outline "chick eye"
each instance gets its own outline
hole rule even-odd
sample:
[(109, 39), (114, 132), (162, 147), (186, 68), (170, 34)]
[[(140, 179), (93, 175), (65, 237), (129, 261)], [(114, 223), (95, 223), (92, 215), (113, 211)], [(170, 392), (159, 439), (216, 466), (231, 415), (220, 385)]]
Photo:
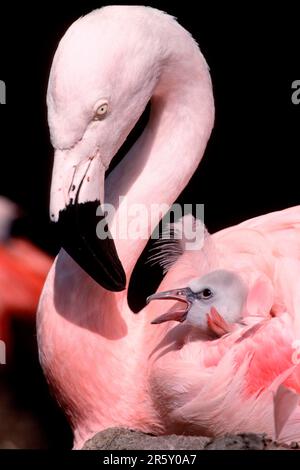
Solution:
[(94, 116), (93, 120), (96, 121), (103, 120), (105, 117), (107, 113), (108, 109), (108, 104), (106, 103), (102, 103), (97, 109), (94, 115)]
[(202, 290), (199, 294), (199, 298), (202, 299), (206, 300), (211, 298), (213, 296), (213, 292), (208, 288), (206, 288)]

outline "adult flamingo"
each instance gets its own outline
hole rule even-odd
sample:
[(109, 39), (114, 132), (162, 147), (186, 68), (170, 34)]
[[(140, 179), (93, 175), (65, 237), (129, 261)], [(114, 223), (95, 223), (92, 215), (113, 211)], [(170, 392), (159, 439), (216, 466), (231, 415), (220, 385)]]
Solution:
[[(185, 186), (201, 159), (213, 125), (214, 111), (211, 83), (207, 65), (192, 37), (168, 15), (148, 7), (126, 6), (110, 6), (93, 12), (75, 22), (59, 44), (51, 69), (48, 92), (49, 125), (55, 153), (51, 194), (51, 218), (62, 227), (63, 246), (48, 276), (40, 302), (38, 317), (38, 337), (41, 363), (47, 377), (73, 428), (77, 448), (97, 431), (112, 426), (125, 426), (155, 433), (184, 432), (217, 435), (226, 432), (266, 432), (272, 436), (280, 434), (286, 440), (300, 438), (298, 395), (300, 388), (299, 370), (294, 340), (299, 332), (296, 317), (299, 298), (297, 283), (300, 273), (300, 207), (258, 218), (213, 235), (207, 249), (183, 253), (164, 278), (160, 290), (180, 287), (189, 280), (217, 268), (237, 271), (245, 281), (249, 290), (247, 305), (249, 316), (245, 327), (214, 340), (194, 334), (184, 323), (174, 326), (174, 322), (155, 325), (149, 323), (173, 303), (154, 302), (137, 315), (133, 315), (127, 303), (125, 273), (128, 280), (151, 232), (150, 222), (140, 223), (141, 237), (137, 240), (118, 238), (118, 229), (126, 222), (121, 216), (124, 200), (119, 201), (119, 195), (125, 196), (127, 206), (138, 202), (150, 209), (151, 202), (171, 204)], [(138, 119), (150, 98), (152, 104), (150, 120), (142, 135), (123, 160), (108, 177), (105, 184), (105, 200), (118, 208), (109, 226), (114, 239), (99, 240), (96, 236), (96, 207), (104, 196), (104, 174), (114, 155)], [(157, 209), (154, 217), (157, 223), (161, 216)]]

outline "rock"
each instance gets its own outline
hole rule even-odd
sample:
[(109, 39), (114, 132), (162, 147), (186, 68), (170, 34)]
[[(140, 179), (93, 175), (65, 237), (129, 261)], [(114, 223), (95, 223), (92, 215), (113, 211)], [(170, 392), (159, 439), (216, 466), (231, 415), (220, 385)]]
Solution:
[(250, 434), (231, 435), (229, 434), (218, 438), (212, 439), (211, 443), (207, 445), (206, 450), (250, 450), (264, 450), (266, 447), (265, 435), (255, 434), (248, 433)]
[(201, 436), (171, 435), (161, 436), (155, 436), (138, 431), (124, 428), (109, 428), (97, 434), (85, 443), (83, 450), (274, 450), (278, 449), (282, 450), (286, 450), (290, 448), (297, 449), (296, 443), (292, 443), (290, 447), (272, 441), (262, 434), (252, 434), (252, 433), (233, 435), (228, 434), (222, 437), (212, 438)]
[(171, 435), (165, 436), (155, 436), (137, 431), (121, 428), (111, 428), (98, 433), (91, 439), (85, 443), (83, 450), (196, 450), (203, 450), (208, 443), (210, 443), (210, 438), (203, 437)]

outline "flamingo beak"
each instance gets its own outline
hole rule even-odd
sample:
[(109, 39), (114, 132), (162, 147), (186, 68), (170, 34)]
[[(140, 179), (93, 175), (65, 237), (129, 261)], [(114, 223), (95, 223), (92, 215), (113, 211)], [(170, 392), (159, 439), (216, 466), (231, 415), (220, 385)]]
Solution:
[[(57, 150), (55, 154), (51, 192), (50, 214), (52, 219), (56, 224), (59, 230), (62, 246), (78, 265), (100, 285), (110, 291), (122, 291), (126, 285), (126, 276), (122, 265), (117, 253), (115, 245), (106, 223), (105, 216), (101, 210), (100, 199), (103, 199), (105, 170), (99, 158), (89, 158), (82, 162), (73, 164), (69, 154), (66, 158), (65, 152)], [(107, 237), (98, 238), (97, 233), (97, 226), (101, 222)]]
[[(190, 308), (192, 304), (191, 296), (192, 292), (190, 288), (180, 288), (167, 291), (155, 293), (147, 298), (146, 302), (149, 303), (153, 300), (177, 300), (179, 301), (175, 306), (175, 308), (173, 308), (167, 312), (153, 320), (151, 323), (156, 324), (162, 323), (168, 321), (174, 321), (183, 322), (186, 318)], [(182, 308), (178, 306), (179, 302), (186, 304)]]

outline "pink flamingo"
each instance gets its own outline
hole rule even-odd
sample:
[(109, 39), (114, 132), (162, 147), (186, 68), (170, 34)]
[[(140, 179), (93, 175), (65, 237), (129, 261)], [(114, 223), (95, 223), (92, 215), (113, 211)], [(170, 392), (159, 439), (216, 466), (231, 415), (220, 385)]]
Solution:
[[(157, 10), (140, 6), (109, 6), (93, 12), (75, 22), (60, 41), (52, 66), (47, 97), (51, 138), (55, 151), (51, 197), (51, 218), (61, 226), (63, 246), (48, 276), (40, 301), (38, 316), (38, 336), (41, 364), (57, 398), (64, 409), (74, 431), (76, 449), (99, 430), (114, 426), (124, 426), (158, 434), (187, 432), (193, 434), (219, 435), (228, 432), (264, 432), (287, 441), (300, 439), (300, 391), (299, 350), (300, 206), (257, 218), (210, 236), (198, 252), (183, 251), (164, 278), (159, 291), (183, 288), (215, 270), (234, 272), (246, 286), (247, 297), (242, 324), (226, 322), (222, 316), (222, 306), (212, 310), (211, 324), (218, 336), (213, 339), (190, 324), (169, 322), (151, 325), (152, 321), (174, 306), (174, 300), (152, 303), (134, 316), (127, 303), (125, 276), (128, 280), (151, 232), (151, 223), (132, 217), (140, 225), (143, 236), (136, 240), (118, 237), (118, 230), (126, 221), (122, 215), (124, 200), (119, 200), (119, 195), (126, 196), (127, 207), (139, 202), (149, 209), (152, 202), (170, 206), (185, 186), (201, 160), (213, 125), (214, 109), (211, 82), (207, 65), (194, 40), (173, 18)], [(105, 181), (105, 200), (118, 208), (109, 226), (114, 239), (99, 240), (96, 236), (96, 208), (104, 196), (104, 174), (114, 155), (138, 119), (151, 97), (152, 106), (150, 120), (142, 135)], [(161, 216), (157, 209), (154, 219), (157, 224)]]

